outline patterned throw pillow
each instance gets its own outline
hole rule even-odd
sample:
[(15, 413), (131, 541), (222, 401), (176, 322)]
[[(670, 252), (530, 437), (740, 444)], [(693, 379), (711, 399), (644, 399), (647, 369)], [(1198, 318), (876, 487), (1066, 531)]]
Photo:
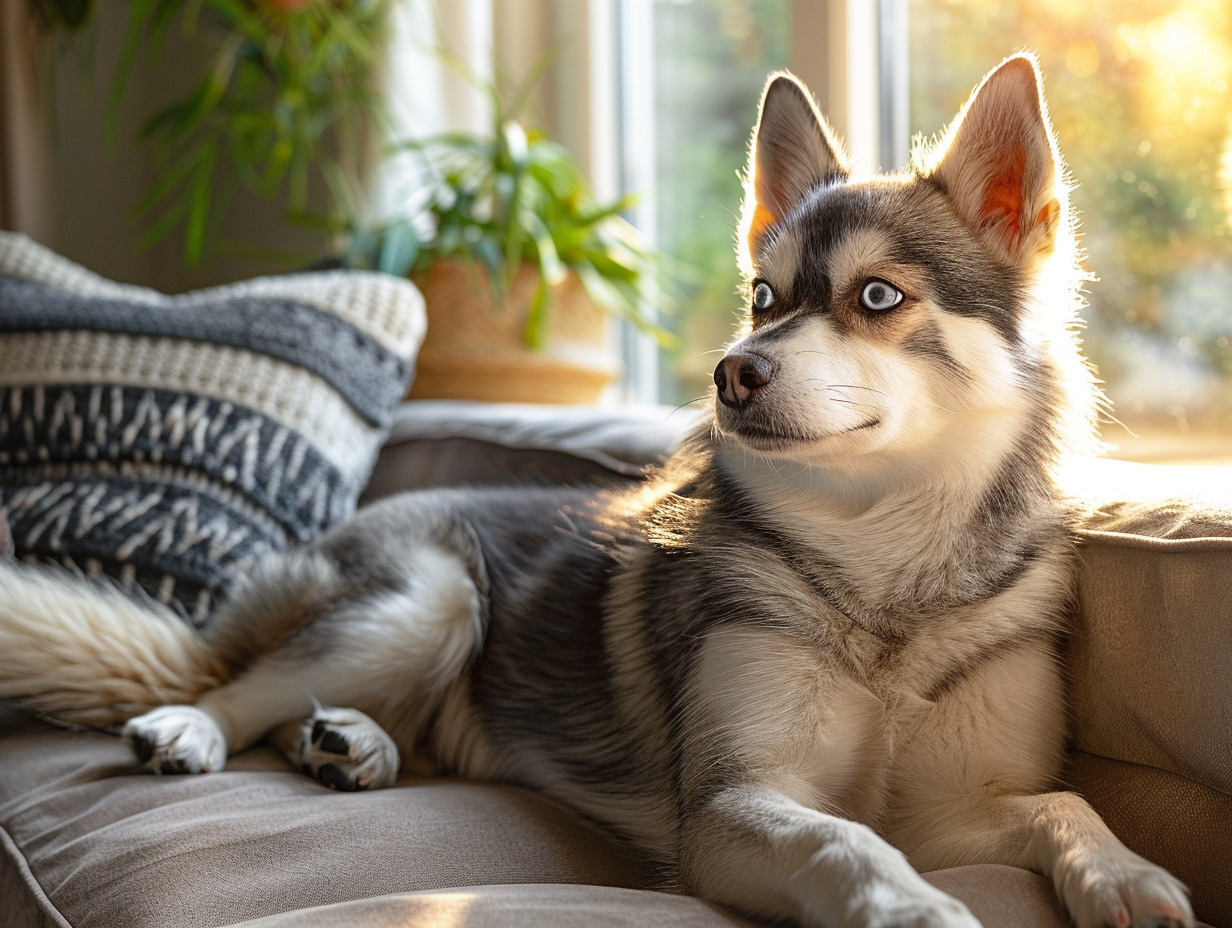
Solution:
[(375, 273), (332, 271), (271, 277), (175, 296), (109, 282), (17, 234), (0, 233), (0, 498), (19, 557), (113, 578), (127, 589), (139, 588), (199, 625), (232, 579), (265, 553), (311, 539), (352, 513), (397, 405), (404, 396), (426, 325), (421, 296), (409, 281)]

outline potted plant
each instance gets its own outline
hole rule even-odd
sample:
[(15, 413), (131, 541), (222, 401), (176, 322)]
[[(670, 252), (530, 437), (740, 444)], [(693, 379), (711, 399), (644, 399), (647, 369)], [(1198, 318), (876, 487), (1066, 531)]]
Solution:
[(491, 89), (494, 116), (491, 134), (447, 133), (399, 146), (420, 154), (432, 186), (422, 210), (353, 235), (348, 262), (411, 277), (425, 294), (429, 326), (410, 394), (413, 398), (443, 397), (530, 402), (592, 402), (619, 373), (619, 364), (608, 346), (609, 318), (614, 313), (663, 339), (668, 336), (652, 324), (649, 307), (658, 305), (656, 257), (620, 214), (632, 204), (629, 196), (607, 204), (597, 203), (571, 153), (539, 132), (525, 128)]

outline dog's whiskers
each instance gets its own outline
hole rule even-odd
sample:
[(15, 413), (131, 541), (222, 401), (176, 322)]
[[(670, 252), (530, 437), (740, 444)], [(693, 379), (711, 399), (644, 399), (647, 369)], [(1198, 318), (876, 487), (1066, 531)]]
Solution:
[(702, 395), (688, 400), (675, 407), (667, 416), (666, 418), (668, 418), (685, 408), (694, 404), (708, 399), (708, 396)]

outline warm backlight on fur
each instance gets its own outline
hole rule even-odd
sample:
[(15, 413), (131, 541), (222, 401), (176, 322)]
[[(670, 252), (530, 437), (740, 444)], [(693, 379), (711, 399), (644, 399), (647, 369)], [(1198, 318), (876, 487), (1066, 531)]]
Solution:
[(1010, 154), (1002, 170), (990, 179), (984, 190), (984, 202), (980, 217), (982, 226), (1001, 225), (1011, 241), (1016, 241), (1020, 235), (1022, 222), (1023, 200), (1023, 183), (1026, 165), (1026, 152), (1021, 148), (1016, 148)]

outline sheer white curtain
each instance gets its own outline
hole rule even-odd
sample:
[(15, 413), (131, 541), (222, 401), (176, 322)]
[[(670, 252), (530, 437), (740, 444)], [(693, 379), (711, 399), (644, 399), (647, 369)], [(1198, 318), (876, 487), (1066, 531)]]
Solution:
[[(490, 131), (492, 115), (488, 99), (481, 86), (503, 78), (519, 83), (550, 63), (531, 92), (529, 110), (519, 115), (572, 150), (602, 197), (616, 196), (615, 155), (615, 0), (394, 0), (386, 77), (392, 140), (418, 138), (444, 131)], [(424, 188), (416, 158), (403, 155), (387, 160), (377, 173), (372, 202), (376, 215), (405, 214)]]
[[(494, 69), (494, 0), (396, 0), (392, 8), (386, 73), (389, 140), (393, 143), (449, 131), (487, 132), (491, 118), (490, 104), (481, 89), (481, 82), (491, 82)], [(413, 214), (427, 192), (423, 165), (413, 153), (405, 152), (384, 159), (377, 170), (371, 205), (376, 217)]]

